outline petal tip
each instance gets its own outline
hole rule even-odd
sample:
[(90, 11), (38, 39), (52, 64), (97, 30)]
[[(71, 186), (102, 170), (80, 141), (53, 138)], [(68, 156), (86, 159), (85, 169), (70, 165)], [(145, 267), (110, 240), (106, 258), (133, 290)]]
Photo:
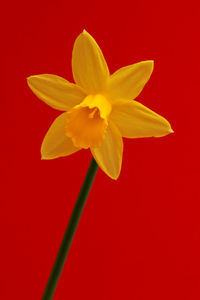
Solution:
[(34, 77), (35, 79), (36, 75), (31, 75), (26, 78), (27, 82), (29, 85), (34, 82)]
[(119, 175), (118, 175), (114, 177), (110, 177), (114, 180), (117, 181), (119, 177)]
[(150, 64), (152, 71), (154, 67), (154, 60), (148, 60), (149, 66)]
[(147, 60), (142, 62), (145, 64), (146, 64), (146, 65), (151, 71), (152, 72), (154, 68), (154, 60)]
[(81, 34), (82, 36), (86, 38), (90, 37), (90, 35), (86, 29), (84, 28)]
[(32, 76), (28, 76), (27, 78), (26, 76), (26, 79), (29, 84), (30, 81)]

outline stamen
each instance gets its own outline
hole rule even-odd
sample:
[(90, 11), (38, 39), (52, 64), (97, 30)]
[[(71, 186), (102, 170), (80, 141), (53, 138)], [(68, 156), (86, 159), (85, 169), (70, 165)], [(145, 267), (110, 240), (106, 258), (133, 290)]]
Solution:
[(98, 108), (96, 107), (95, 107), (92, 112), (87, 116), (90, 118), (94, 118), (95, 114), (99, 112)]

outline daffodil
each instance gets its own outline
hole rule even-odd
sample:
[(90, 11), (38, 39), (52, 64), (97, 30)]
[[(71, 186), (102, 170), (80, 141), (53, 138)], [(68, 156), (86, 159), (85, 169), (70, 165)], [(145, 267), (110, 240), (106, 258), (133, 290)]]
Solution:
[(36, 96), (55, 109), (65, 112), (57, 117), (50, 127), (43, 141), (41, 149), (41, 154), (43, 159), (52, 159), (69, 155), (82, 149), (90, 149), (93, 156), (101, 169), (109, 176), (114, 179), (117, 179), (120, 173), (123, 153), (123, 137), (128, 138), (161, 137), (173, 132), (169, 123), (166, 119), (151, 110), (135, 100), (134, 99), (138, 96), (149, 79), (153, 70), (153, 60), (144, 61), (121, 68), (111, 75), (101, 50), (91, 35), (84, 30), (77, 38), (74, 44), (72, 55), (72, 66), (73, 76), (75, 83), (72, 83), (61, 77), (48, 74), (36, 75), (28, 77), (28, 85)]
[(28, 85), (38, 98), (42, 100), (53, 108), (64, 112), (57, 117), (50, 127), (43, 141), (41, 148), (41, 154), (43, 159), (52, 159), (69, 155), (82, 149), (90, 149), (93, 157), (72, 213), (50, 275), (43, 295), (42, 300), (52, 300), (54, 294), (77, 227), (89, 193), (97, 171), (98, 165), (109, 176), (114, 179), (118, 178), (121, 169), (123, 150), (123, 137), (128, 138), (159, 137), (164, 136), (172, 132), (171, 126), (167, 120), (135, 100), (134, 99), (138, 96), (149, 79), (153, 70), (153, 61), (149, 60), (124, 67), (110, 75), (108, 67), (103, 55), (98, 45), (91, 35), (84, 30), (77, 38), (74, 44), (72, 55), (72, 70), (75, 83), (71, 83), (62, 77), (48, 74), (36, 75), (28, 77)]

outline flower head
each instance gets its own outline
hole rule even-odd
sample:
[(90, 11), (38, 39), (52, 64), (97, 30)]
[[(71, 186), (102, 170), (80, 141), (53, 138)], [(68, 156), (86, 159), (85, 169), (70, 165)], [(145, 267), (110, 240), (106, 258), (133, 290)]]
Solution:
[(36, 75), (28, 77), (28, 85), (38, 98), (54, 108), (65, 112), (58, 116), (50, 127), (42, 143), (41, 152), (43, 159), (52, 159), (69, 155), (81, 149), (85, 149), (90, 148), (93, 156), (100, 167), (107, 175), (114, 179), (118, 178), (121, 168), (123, 149), (123, 142), (122, 137), (131, 138), (154, 137), (161, 137), (173, 132), (168, 121), (159, 115), (133, 99), (137, 97), (150, 77), (153, 70), (153, 61), (145, 61), (121, 68), (110, 76), (108, 67), (101, 50), (94, 39), (84, 30), (77, 38), (74, 44), (72, 56), (72, 68), (75, 84), (68, 81), (58, 76), (48, 74)]

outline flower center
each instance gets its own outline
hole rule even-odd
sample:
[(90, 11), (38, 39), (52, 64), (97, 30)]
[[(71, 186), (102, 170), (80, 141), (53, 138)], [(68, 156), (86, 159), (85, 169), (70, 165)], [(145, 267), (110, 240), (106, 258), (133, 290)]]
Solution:
[(66, 135), (71, 138), (73, 142), (76, 147), (86, 149), (90, 147), (99, 147), (104, 138), (106, 129), (108, 125), (108, 118), (111, 111), (111, 105), (108, 101), (103, 95), (98, 94), (96, 95), (90, 95), (85, 98), (79, 105), (77, 105), (71, 110), (67, 114), (67, 120), (65, 130)]

